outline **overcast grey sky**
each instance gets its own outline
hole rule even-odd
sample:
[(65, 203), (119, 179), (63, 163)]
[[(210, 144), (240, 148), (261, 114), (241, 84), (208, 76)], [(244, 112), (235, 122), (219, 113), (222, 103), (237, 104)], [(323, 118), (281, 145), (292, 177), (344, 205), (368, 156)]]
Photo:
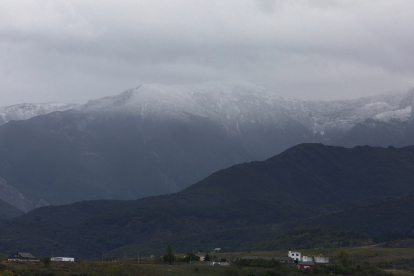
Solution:
[(213, 80), (245, 80), (275, 90), (284, 96), (306, 99), (340, 99), (391, 92), (405, 91), (414, 86), (414, 0), (294, 0), (144, 0), (102, 0), (98, 1), (80, 0), (0, 0), (0, 106), (26, 102), (40, 102), (51, 101), (84, 103), (87, 99), (116, 94), (143, 83), (180, 84)]

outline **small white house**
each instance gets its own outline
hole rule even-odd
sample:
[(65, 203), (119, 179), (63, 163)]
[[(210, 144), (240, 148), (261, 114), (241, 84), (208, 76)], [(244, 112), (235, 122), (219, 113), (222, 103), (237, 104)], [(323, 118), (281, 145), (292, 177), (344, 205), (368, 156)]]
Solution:
[(51, 261), (69, 262), (74, 262), (74, 258), (72, 257), (53, 257), (52, 256)]
[(288, 252), (288, 256), (294, 260), (295, 261), (302, 261), (301, 253), (300, 252), (296, 252), (290, 251)]

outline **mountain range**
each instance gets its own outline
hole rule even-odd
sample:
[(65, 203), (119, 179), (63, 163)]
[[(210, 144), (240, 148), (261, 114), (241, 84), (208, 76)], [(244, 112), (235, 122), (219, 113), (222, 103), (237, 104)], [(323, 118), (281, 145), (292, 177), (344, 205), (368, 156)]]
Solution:
[[(414, 91), (400, 94), (382, 95), (351, 100), (333, 101), (306, 101), (286, 98), (271, 90), (249, 83), (211, 82), (184, 86), (174, 85), (143, 85), (114, 96), (92, 100), (83, 105), (45, 104), (32, 105), (28, 104), (2, 108), (1, 112), (4, 124), (0, 126), (0, 177), (35, 207), (37, 202), (44, 204), (65, 204), (83, 200), (114, 199), (134, 199), (180, 191), (213, 173), (236, 164), (266, 159), (300, 143), (320, 143), (350, 147), (358, 145), (389, 146), (399, 147), (414, 144), (414, 131), (412, 111)], [(9, 203), (25, 212), (22, 203), (18, 199)]]

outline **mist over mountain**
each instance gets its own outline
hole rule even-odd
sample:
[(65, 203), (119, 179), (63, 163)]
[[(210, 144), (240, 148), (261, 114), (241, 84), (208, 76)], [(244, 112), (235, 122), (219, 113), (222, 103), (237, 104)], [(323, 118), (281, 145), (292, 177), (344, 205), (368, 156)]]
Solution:
[[(0, 127), (0, 177), (35, 205), (42, 199), (51, 204), (62, 204), (91, 199), (134, 199), (147, 196), (177, 192), (221, 169), (240, 163), (266, 159), (300, 143), (314, 142), (351, 147), (356, 145), (399, 146), (414, 144), (412, 107), (414, 92), (376, 96), (344, 101), (306, 101), (284, 98), (273, 91), (250, 83), (211, 82), (184, 86), (143, 85), (114, 96), (93, 100), (81, 106), (58, 106), (62, 111), (45, 108), (24, 107), (3, 109), (9, 111), (7, 118), (30, 119), (26, 120), (12, 120)], [(13, 115), (13, 110), (26, 116)]]

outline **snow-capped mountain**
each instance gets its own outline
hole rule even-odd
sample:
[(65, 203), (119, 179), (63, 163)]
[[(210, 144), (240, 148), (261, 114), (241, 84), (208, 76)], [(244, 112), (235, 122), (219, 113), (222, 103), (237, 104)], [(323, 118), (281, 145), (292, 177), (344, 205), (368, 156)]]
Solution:
[(54, 103), (25, 103), (23, 104), (14, 105), (12, 106), (0, 107), (0, 126), (12, 120), (24, 120), (40, 115), (46, 114), (57, 111), (62, 111), (75, 108), (79, 105), (74, 104)]
[(154, 84), (138, 86), (137, 88), (126, 91), (118, 95), (90, 101), (80, 108), (85, 111), (98, 111), (121, 110), (133, 112), (143, 117), (151, 116), (181, 118), (185, 118), (189, 116), (197, 116), (218, 122), (227, 128), (235, 123), (239, 126), (248, 123), (267, 123), (278, 124), (287, 120), (294, 120), (303, 125), (315, 135), (323, 136), (333, 131), (345, 133), (357, 124), (370, 119), (379, 122), (390, 123), (411, 120), (414, 91), (398, 94), (380, 95), (349, 100), (327, 101), (306, 101), (297, 99), (285, 98), (273, 91), (247, 82), (232, 83), (224, 82), (211, 82), (202, 84), (188, 85), (174, 85), (170, 86)]
[(365, 97), (351, 100), (331, 101), (313, 101), (285, 100), (285, 106), (292, 112), (291, 115), (303, 123), (315, 133), (320, 133), (328, 131), (332, 129), (347, 131), (357, 124), (363, 122), (368, 119), (372, 119), (378, 121), (384, 121), (386, 118), (398, 120), (403, 117), (406, 119), (410, 118), (411, 110), (410, 106), (413, 105), (413, 100), (414, 90), (406, 93), (398, 94), (379, 95), (370, 97)]
[(131, 199), (179, 191), (221, 169), (240, 163), (267, 159), (299, 143), (320, 142), (331, 145), (352, 146), (358, 145), (399, 146), (414, 144), (414, 123), (412, 113), (414, 91), (342, 101), (308, 101), (286, 98), (268, 89), (249, 83), (208, 82), (203, 84), (184, 85), (142, 85), (114, 96), (91, 100), (82, 106), (60, 107), (64, 110), (48, 113), (51, 109), (42, 109), (47, 114), (36, 116), (28, 120), (16, 121), (0, 126), (0, 176), (32, 202), (38, 202), (43, 199), (52, 204), (60, 204), (89, 199)]
[(208, 82), (199, 84), (185, 85), (168, 85), (152, 84), (142, 85), (124, 92), (118, 95), (91, 100), (84, 105), (57, 103), (28, 103), (4, 107), (0, 107), (0, 125), (12, 120), (25, 120), (40, 115), (72, 109), (77, 109), (90, 112), (95, 111), (123, 111), (132, 112), (143, 117), (151, 116), (179, 118), (183, 119), (189, 116), (197, 116), (218, 122), (227, 127), (234, 122), (241, 124), (245, 123), (282, 122), (288, 117), (302, 124), (316, 135), (324, 135), (331, 130), (344, 132), (349, 131), (352, 127), (369, 119), (374, 121), (387, 123), (407, 121), (411, 119), (414, 91), (398, 94), (380, 95), (349, 100), (329, 101), (307, 101), (282, 97), (279, 93), (248, 82)]
[[(172, 85), (168, 86), (155, 84), (138, 86), (137, 88), (126, 91), (116, 96), (103, 98), (90, 101), (81, 108), (87, 110), (105, 110), (122, 107), (138, 113), (143, 117), (151, 115), (161, 114), (165, 116), (185, 117), (189, 114), (221, 122), (237, 119), (242, 121), (250, 117), (261, 117), (275, 109), (281, 96), (270, 90), (253, 84), (246, 83), (209, 82), (209, 83), (186, 85)], [(261, 110), (257, 108), (265, 108), (265, 110)]]

